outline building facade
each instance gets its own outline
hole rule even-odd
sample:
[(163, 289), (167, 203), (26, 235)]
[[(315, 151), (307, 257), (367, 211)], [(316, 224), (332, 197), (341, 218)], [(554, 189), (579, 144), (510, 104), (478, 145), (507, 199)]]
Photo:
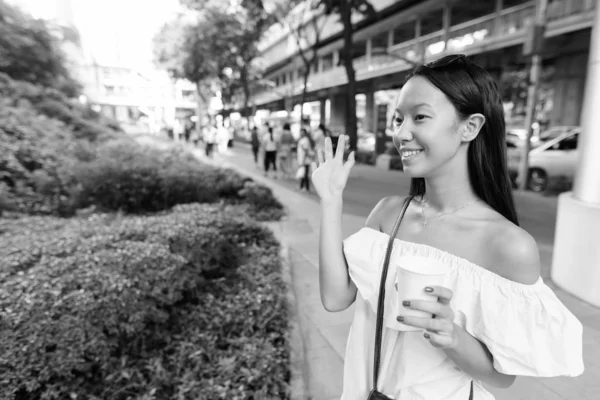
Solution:
[[(359, 130), (377, 131), (378, 107), (391, 98), (390, 93), (400, 88), (408, 71), (416, 64), (431, 61), (450, 53), (464, 53), (496, 77), (503, 92), (509, 125), (524, 125), (528, 57), (523, 56), (523, 46), (527, 41), (536, 10), (536, 0), (488, 0), (475, 2), (467, 0), (418, 0), (397, 2), (390, 0), (372, 0), (380, 18), (373, 20), (358, 15), (354, 17), (355, 26), (353, 60), (357, 81), (359, 106), (364, 108), (364, 117), (359, 119)], [(597, 0), (549, 0), (543, 57), (543, 77), (538, 114), (552, 125), (579, 125), (592, 23)], [(319, 119), (335, 130), (344, 130), (346, 71), (340, 62), (343, 49), (342, 27), (336, 16), (310, 15), (309, 18), (318, 18), (322, 27), (318, 49), (318, 63), (311, 69), (308, 83), (308, 101), (322, 103)], [(304, 65), (298, 54), (298, 48), (292, 34), (281, 27), (272, 28), (260, 46), (262, 59), (266, 67), (266, 78), (275, 83), (274, 87), (254, 92), (253, 103), (256, 108), (277, 111), (292, 109), (298, 102), (303, 88), (302, 73)]]

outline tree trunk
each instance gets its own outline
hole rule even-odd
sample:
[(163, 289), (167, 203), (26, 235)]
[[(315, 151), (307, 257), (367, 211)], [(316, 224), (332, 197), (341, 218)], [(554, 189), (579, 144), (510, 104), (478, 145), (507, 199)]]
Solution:
[(302, 122), (304, 118), (304, 111), (303, 113), (304, 108), (304, 104), (306, 101), (307, 89), (307, 85), (310, 73), (310, 63), (305, 62), (305, 69), (303, 79), (303, 88), (301, 98), (301, 104), (300, 121)]
[(349, 137), (350, 150), (355, 151), (357, 147), (357, 129), (356, 106), (356, 78), (353, 63), (353, 28), (351, 18), (351, 9), (348, 2), (342, 1), (340, 4), (340, 13), (344, 29), (344, 49), (343, 60), (347, 75), (348, 82), (347, 84), (346, 119), (345, 123), (346, 133)]
[(250, 112), (249, 107), (251, 93), (250, 92), (248, 74), (247, 66), (245, 64), (241, 71), (241, 79), (244, 95), (243, 113), (246, 118), (247, 127), (250, 131), (250, 118), (252, 113)]
[(197, 119), (196, 124), (196, 131), (200, 138), (202, 135), (202, 121), (204, 116), (203, 111), (205, 108), (207, 103), (206, 98), (202, 90), (202, 86), (201, 82), (196, 82), (197, 101), (196, 114)]

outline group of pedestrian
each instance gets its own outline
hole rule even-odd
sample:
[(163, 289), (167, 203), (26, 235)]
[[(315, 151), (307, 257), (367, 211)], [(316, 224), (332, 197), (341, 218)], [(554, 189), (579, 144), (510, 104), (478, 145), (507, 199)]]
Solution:
[(290, 178), (294, 169), (294, 148), (296, 152), (296, 169), (293, 175), (298, 182), (300, 190), (310, 191), (310, 180), (311, 172), (316, 168), (317, 154), (325, 149), (325, 138), (331, 136), (327, 128), (321, 123), (313, 133), (308, 126), (303, 126), (300, 130), (300, 136), (297, 141), (292, 134), (290, 123), (285, 123), (280, 132), (276, 132), (273, 127), (267, 126), (265, 130), (261, 135), (257, 126), (253, 127), (251, 133), (251, 145), (255, 163), (258, 166), (262, 154), (264, 173), (267, 178), (272, 170), (272, 177)]
[(203, 140), (205, 144), (205, 154), (207, 158), (211, 158), (216, 150), (221, 154), (225, 153), (227, 149), (230, 139), (230, 135), (228, 131), (225, 127), (221, 125), (217, 125), (215, 121), (211, 119), (207, 125), (203, 129)]

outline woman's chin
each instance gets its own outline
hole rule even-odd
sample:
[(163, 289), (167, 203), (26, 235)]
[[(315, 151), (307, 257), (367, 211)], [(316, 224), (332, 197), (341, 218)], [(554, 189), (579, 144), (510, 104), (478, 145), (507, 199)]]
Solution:
[(422, 178), (424, 175), (424, 171), (422, 171), (422, 169), (417, 167), (413, 165), (404, 165), (403, 163), (403, 173), (410, 178)]

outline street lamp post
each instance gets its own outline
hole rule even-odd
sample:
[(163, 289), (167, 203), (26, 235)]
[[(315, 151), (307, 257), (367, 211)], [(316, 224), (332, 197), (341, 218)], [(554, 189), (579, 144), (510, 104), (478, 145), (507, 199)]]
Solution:
[(600, 160), (598, 156), (600, 150), (600, 96), (600, 7), (596, 7), (594, 23), (591, 35), (590, 51), (584, 101), (581, 117), (582, 127), (578, 143), (579, 163), (575, 176), (573, 192), (563, 193), (559, 198), (559, 202), (552, 269), (551, 276), (556, 284), (572, 294), (596, 306), (600, 306)]

